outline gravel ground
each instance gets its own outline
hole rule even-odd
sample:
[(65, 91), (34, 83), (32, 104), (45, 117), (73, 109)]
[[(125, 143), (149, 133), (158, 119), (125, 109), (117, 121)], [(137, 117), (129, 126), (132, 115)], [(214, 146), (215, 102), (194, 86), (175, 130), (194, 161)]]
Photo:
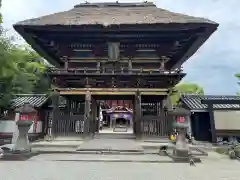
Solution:
[[(65, 155), (53, 154), (50, 159), (48, 155), (42, 155), (35, 157), (28, 161), (18, 162), (10, 162), (0, 161), (0, 175), (1, 179), (8, 180), (78, 180), (153, 180), (210, 180), (214, 179), (219, 180), (236, 180), (240, 179), (240, 173), (239, 169), (240, 165), (239, 161), (230, 160), (223, 156), (214, 153), (210, 153), (208, 158), (204, 157), (203, 161), (204, 162), (193, 167), (188, 164), (168, 163), (136, 163), (132, 162), (128, 163), (124, 162), (91, 162), (69, 161), (51, 161), (54, 160), (69, 160), (74, 159), (76, 160), (82, 158), (81, 155)], [(136, 158), (135, 156), (125, 155), (130, 158)], [(95, 159), (104, 157), (101, 155)], [(151, 158), (155, 158), (152, 155)], [(115, 159), (116, 155), (114, 155)]]

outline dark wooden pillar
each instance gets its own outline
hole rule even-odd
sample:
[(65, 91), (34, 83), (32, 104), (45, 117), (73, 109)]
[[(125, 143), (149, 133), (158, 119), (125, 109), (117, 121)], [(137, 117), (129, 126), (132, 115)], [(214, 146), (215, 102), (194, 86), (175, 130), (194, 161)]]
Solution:
[(57, 123), (59, 112), (59, 98), (60, 94), (58, 90), (57, 89), (53, 89), (52, 94), (51, 92), (52, 108), (52, 124), (51, 122), (52, 126), (51, 135), (53, 138), (56, 134), (56, 131)]
[(91, 95), (90, 91), (87, 91), (85, 95), (85, 102), (84, 117), (84, 132), (83, 132), (85, 137), (89, 136), (90, 132), (90, 126), (91, 114), (90, 116), (91, 108)]
[(141, 124), (142, 116), (141, 101), (141, 95), (139, 91), (138, 91), (135, 96), (135, 112), (136, 110), (135, 116), (136, 128), (136, 132), (135, 132), (137, 137), (140, 137), (141, 135)]
[(162, 102), (164, 107), (163, 107), (165, 110), (165, 117), (167, 120), (168, 125), (168, 129), (169, 133), (172, 132), (173, 128), (173, 124), (174, 120), (175, 117), (174, 117), (169, 114), (169, 110), (170, 111), (173, 109), (172, 104), (170, 97), (170, 94), (168, 94)]
[(210, 119), (211, 133), (212, 139), (212, 143), (216, 143), (217, 141), (216, 133), (215, 122), (214, 117), (213, 104), (208, 104), (208, 110)]
[(97, 112), (98, 112), (97, 109), (97, 102), (95, 98), (93, 96), (92, 99), (91, 108), (92, 112), (91, 114), (92, 118), (91, 116), (92, 125), (91, 123), (92, 133), (96, 133), (94, 132), (98, 131), (97, 123), (98, 125), (97, 120), (98, 115)]
[(136, 106), (135, 97), (132, 104), (133, 112), (133, 119), (132, 117), (133, 121), (133, 131), (135, 135), (136, 133), (136, 107), (135, 109)]

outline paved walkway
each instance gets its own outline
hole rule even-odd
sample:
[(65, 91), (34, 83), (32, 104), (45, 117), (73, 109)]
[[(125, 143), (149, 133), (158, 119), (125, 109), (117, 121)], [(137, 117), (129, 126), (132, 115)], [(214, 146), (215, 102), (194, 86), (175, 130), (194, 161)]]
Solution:
[(29, 161), (67, 161), (86, 162), (133, 162), (152, 163), (172, 163), (172, 159), (166, 156), (161, 156), (154, 154), (140, 155), (130, 154), (132, 155), (108, 154), (73, 154), (75, 155), (69, 154), (42, 154), (33, 157), (28, 160)]
[(143, 151), (143, 149), (141, 145), (137, 142), (135, 140), (127, 139), (109, 139), (106, 138), (102, 139), (93, 139), (85, 142), (80, 145), (77, 149), (79, 151), (130, 151), (137, 151), (135, 152)]
[[(209, 180), (213, 179), (218, 180), (240, 180), (240, 170), (239, 172), (240, 162), (227, 159), (215, 153), (211, 154), (209, 159), (206, 158), (202, 164), (198, 164), (194, 167), (188, 164), (172, 163), (133, 163), (123, 162), (119, 163), (115, 162), (91, 162), (69, 161), (50, 161), (48, 156), (40, 156), (36, 159), (22, 162), (8, 162), (0, 161), (0, 169), (1, 179), (8, 180), (70, 180), (77, 180), (81, 179), (88, 180), (157, 180), (161, 179), (166, 180)], [(51, 159), (78, 159), (80, 155), (72, 155), (70, 156), (62, 154), (63, 155), (52, 155)], [(132, 158), (129, 154), (127, 157)]]

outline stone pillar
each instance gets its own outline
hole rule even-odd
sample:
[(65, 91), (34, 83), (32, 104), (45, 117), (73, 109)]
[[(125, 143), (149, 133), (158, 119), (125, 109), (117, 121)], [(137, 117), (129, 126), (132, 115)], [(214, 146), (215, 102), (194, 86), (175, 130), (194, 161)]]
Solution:
[(140, 137), (141, 133), (141, 120), (142, 116), (141, 101), (141, 96), (139, 91), (138, 91), (135, 96), (135, 112), (136, 110), (135, 116), (136, 128), (136, 132), (135, 132), (137, 137)]
[(91, 102), (91, 95), (90, 91), (87, 91), (85, 95), (85, 103), (84, 118), (84, 136), (87, 137), (89, 135), (90, 131), (90, 122), (91, 116), (90, 118), (91, 104), (90, 106)]

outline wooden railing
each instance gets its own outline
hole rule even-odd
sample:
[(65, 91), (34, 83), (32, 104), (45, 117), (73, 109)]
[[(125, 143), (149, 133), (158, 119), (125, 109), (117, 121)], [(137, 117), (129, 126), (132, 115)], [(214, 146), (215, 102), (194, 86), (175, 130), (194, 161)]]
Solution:
[(84, 116), (82, 115), (69, 115), (59, 114), (55, 125), (53, 125), (55, 134), (57, 136), (73, 136), (83, 134), (84, 130)]
[(141, 121), (141, 134), (142, 136), (151, 137), (169, 137), (170, 125), (166, 116), (143, 116), (140, 121)]
[(179, 68), (174, 70), (170, 70), (152, 69), (130, 69), (132, 70), (124, 69), (102, 69), (100, 70), (96, 68), (71, 68), (67, 69), (61, 68), (54, 68), (50, 67), (52, 68), (48, 68), (47, 73), (50, 74), (69, 74), (69, 73), (74, 75), (87, 74), (133, 74), (131, 75), (138, 74), (163, 74), (161, 75), (176, 74), (183, 73), (183, 69), (181, 68)]

